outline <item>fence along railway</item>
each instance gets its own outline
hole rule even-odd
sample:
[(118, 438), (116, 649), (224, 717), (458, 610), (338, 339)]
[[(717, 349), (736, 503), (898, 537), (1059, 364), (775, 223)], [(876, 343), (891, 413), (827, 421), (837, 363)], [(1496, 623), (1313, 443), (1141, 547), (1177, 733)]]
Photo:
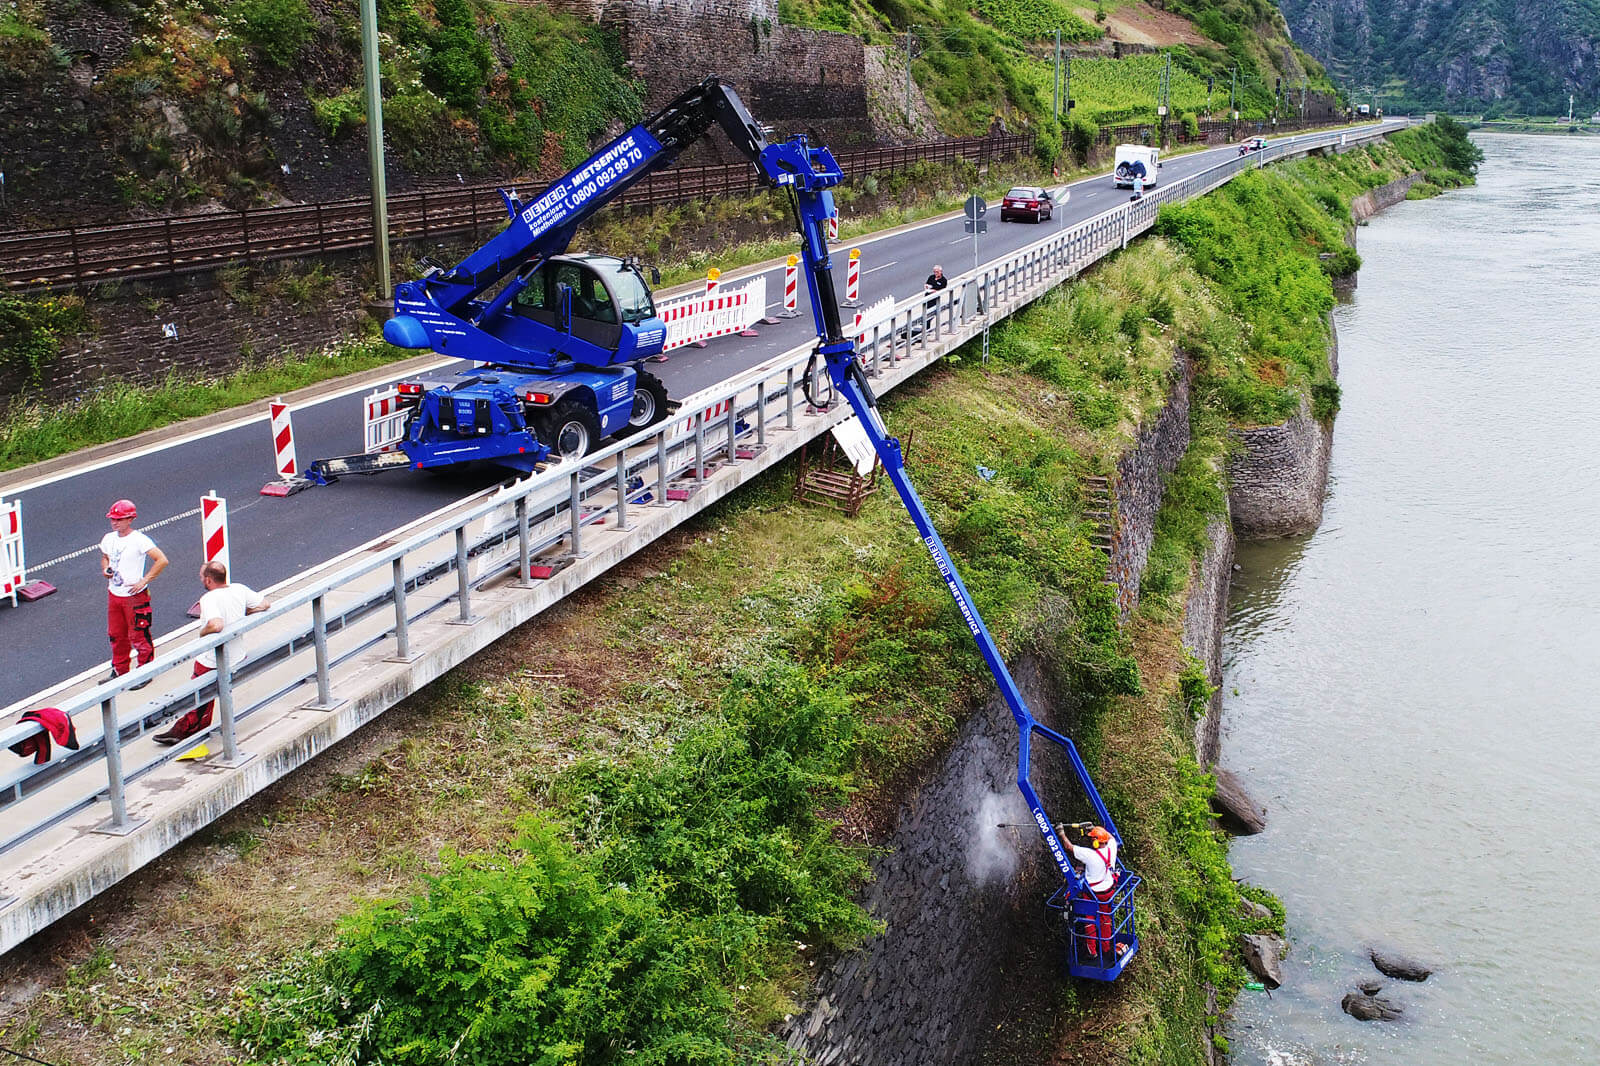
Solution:
[[(373, 244), (369, 199), (356, 197), (323, 202), (178, 216), (101, 226), (0, 234), (0, 288), (16, 292), (79, 288), (112, 281), (156, 280), (215, 270), (234, 263), (254, 264), (311, 255), (357, 250)], [(503, 226), (504, 210), (497, 183), (435, 188), (389, 196), (388, 211), (391, 241), (419, 240), (470, 234)], [(987, 162), (1015, 158), (1033, 149), (1033, 137), (1015, 135), (941, 140), (910, 145), (841, 151), (836, 157), (847, 178), (903, 170), (919, 163)], [(624, 208), (643, 209), (753, 191), (763, 186), (752, 166), (742, 163), (688, 167), (650, 176), (615, 201)], [(1220, 134), (1227, 137), (1260, 132), (1261, 123), (1201, 123), (1196, 138), (1179, 128), (1167, 131), (1177, 143), (1204, 142)], [(1102, 129), (1098, 144), (1147, 140), (1160, 135), (1156, 126), (1137, 125)], [(1275, 128), (1282, 132), (1321, 124), (1284, 121)]]

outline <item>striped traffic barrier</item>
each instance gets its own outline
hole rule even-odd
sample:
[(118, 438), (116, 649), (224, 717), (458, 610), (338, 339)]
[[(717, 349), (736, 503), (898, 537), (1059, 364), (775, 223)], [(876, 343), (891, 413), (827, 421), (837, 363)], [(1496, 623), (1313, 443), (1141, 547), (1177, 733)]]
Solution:
[(22, 528), (22, 500), (8, 502), (0, 500), (0, 599), (9, 599), (13, 607), (17, 606), (20, 590), (25, 583), (25, 559)]
[(375, 390), (365, 397), (363, 431), (364, 451), (369, 454), (397, 450), (405, 432), (407, 409), (401, 406), (399, 388), (395, 383), (384, 388)]
[(779, 316), (785, 318), (798, 317), (797, 302), (798, 278), (798, 267), (799, 257), (791, 253), (787, 258), (785, 267), (783, 309)]
[(226, 500), (217, 496), (214, 490), (210, 490), (207, 495), (201, 498), (201, 521), (204, 558), (206, 562), (219, 562), (231, 573), (227, 509)]
[(846, 285), (846, 297), (843, 302), (843, 306), (854, 307), (859, 305), (860, 277), (860, 248), (853, 248), (849, 254)]
[(289, 406), (281, 401), (281, 397), (269, 402), (271, 429), (275, 451), (275, 469), (280, 477), (290, 478), (299, 474), (293, 439), (292, 423)]
[(839, 220), (837, 214), (828, 216), (827, 224), (827, 240), (830, 242), (836, 242), (839, 238)]

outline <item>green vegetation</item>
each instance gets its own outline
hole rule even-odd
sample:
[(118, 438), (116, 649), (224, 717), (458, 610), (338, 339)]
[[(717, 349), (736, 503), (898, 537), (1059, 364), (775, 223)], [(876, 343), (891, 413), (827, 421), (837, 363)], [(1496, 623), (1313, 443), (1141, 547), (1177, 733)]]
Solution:
[(281, 69), (289, 67), (312, 36), (316, 23), (306, 0), (241, 0), (230, 7), (229, 22), (266, 62)]
[(1090, 40), (1100, 37), (1101, 31), (1085, 22), (1059, 0), (977, 0), (971, 7), (987, 21), (1001, 31), (1023, 40), (1053, 40), (1056, 32), (1060, 32), (1063, 42)]
[(94, 445), (124, 439), (140, 432), (291, 391), (316, 382), (373, 368), (398, 359), (395, 349), (376, 339), (347, 344), (297, 358), (258, 361), (219, 379), (173, 374), (150, 387), (114, 382), (66, 405), (24, 400), (14, 404), (0, 418), (0, 470), (15, 468)]
[(45, 369), (58, 357), (62, 338), (81, 332), (86, 326), (84, 302), (77, 296), (28, 298), (0, 293), (0, 379), (13, 387), (36, 387), (41, 383)]

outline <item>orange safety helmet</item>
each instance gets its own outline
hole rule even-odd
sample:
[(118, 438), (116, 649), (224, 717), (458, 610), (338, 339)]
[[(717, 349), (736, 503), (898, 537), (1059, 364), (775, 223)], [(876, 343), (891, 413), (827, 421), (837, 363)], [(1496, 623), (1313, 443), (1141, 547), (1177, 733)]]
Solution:
[(1106, 829), (1100, 826), (1096, 825), (1089, 830), (1087, 835), (1092, 845), (1096, 848), (1100, 848), (1108, 846), (1113, 839)]
[(137, 517), (137, 510), (135, 505), (130, 499), (118, 499), (110, 508), (107, 513), (107, 518), (115, 520), (132, 519)]

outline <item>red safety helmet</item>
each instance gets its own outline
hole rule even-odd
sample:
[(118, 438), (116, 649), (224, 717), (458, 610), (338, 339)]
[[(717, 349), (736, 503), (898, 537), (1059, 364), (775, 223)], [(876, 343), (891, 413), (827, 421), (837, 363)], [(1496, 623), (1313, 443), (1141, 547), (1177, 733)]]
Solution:
[(1100, 826), (1094, 826), (1088, 831), (1087, 835), (1093, 846), (1099, 848), (1109, 845), (1113, 838), (1106, 829)]
[(118, 499), (110, 508), (107, 513), (107, 518), (113, 520), (132, 519), (137, 517), (137, 510), (135, 504), (129, 499)]

